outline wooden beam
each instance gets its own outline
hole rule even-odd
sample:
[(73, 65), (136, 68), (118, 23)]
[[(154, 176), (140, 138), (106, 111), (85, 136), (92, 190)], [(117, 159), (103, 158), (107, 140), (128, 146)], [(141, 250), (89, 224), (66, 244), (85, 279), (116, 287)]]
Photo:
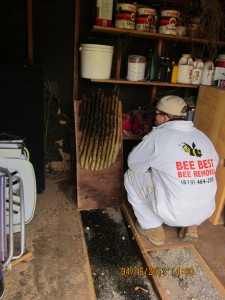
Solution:
[[(13, 266), (14, 266), (19, 263), (24, 261), (25, 260), (26, 260), (32, 257), (33, 256), (33, 252), (28, 252), (19, 258), (12, 261), (11, 261), (10, 265)], [(7, 267), (3, 267), (2, 269), (3, 271), (7, 270)]]
[(74, 64), (73, 83), (73, 99), (76, 100), (77, 100), (78, 94), (78, 85), (79, 71), (78, 67), (79, 59), (79, 40), (80, 22), (80, 0), (76, 0), (75, 3), (75, 21), (74, 26), (75, 26), (74, 30), (75, 34), (74, 39)]
[(28, 42), (27, 46), (28, 56), (28, 61), (31, 63), (33, 63), (33, 19), (32, 4), (32, 0), (27, 0), (27, 36)]

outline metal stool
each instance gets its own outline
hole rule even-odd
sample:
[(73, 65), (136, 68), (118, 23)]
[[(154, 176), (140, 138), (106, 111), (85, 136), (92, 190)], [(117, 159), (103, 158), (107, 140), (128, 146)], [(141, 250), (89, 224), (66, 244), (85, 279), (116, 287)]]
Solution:
[[(36, 204), (36, 182), (33, 167), (31, 163), (25, 159), (7, 158), (0, 158), (0, 185), (1, 189), (0, 196), (1, 219), (0, 230), (0, 258), (3, 263), (3, 267), (9, 265), (11, 260), (17, 259), (23, 255), (25, 248), (25, 224), (29, 223), (32, 220)], [(14, 243), (14, 233), (20, 232), (20, 253), (15, 256)], [(8, 244), (7, 241), (7, 236), (8, 238)]]

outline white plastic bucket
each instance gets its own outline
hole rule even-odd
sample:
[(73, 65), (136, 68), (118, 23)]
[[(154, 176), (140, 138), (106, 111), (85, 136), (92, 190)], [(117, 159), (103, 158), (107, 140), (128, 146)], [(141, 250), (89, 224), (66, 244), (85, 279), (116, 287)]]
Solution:
[(114, 47), (112, 46), (93, 44), (81, 44), (79, 49), (81, 53), (81, 77), (83, 78), (94, 79), (109, 79), (111, 74), (112, 61), (114, 49)]

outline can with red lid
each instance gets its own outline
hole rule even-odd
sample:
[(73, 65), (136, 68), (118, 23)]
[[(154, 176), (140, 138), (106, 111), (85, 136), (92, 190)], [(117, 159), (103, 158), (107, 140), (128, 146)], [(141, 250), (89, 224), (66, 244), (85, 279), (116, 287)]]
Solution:
[(136, 5), (127, 3), (118, 3), (116, 7), (116, 14), (115, 27), (118, 28), (131, 29), (135, 29), (136, 13), (137, 9)]
[(141, 6), (137, 8), (137, 13), (135, 29), (141, 31), (145, 31), (156, 32), (156, 25), (157, 15), (156, 10), (148, 7), (146, 7)]
[(97, 0), (96, 5), (96, 14), (95, 25), (107, 27), (111, 27), (112, 25), (113, 6), (113, 0)]
[(171, 10), (161, 10), (160, 12), (159, 29), (159, 33), (161, 33), (171, 35), (177, 35), (177, 28), (179, 24), (179, 22), (180, 12), (176, 10)]

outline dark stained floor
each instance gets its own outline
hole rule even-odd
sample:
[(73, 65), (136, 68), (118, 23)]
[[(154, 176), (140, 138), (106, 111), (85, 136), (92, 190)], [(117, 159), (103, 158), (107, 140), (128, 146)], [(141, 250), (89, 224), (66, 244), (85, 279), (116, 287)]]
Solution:
[[(8, 300), (49, 300), (53, 299), (74, 300), (84, 300), (95, 299), (94, 287), (91, 275), (89, 260), (84, 240), (84, 236), (80, 213), (76, 210), (74, 181), (69, 173), (60, 173), (46, 174), (46, 189), (43, 194), (38, 194), (36, 208), (34, 218), (30, 223), (26, 225), (26, 250), (33, 253), (32, 257), (25, 261), (21, 262), (14, 266), (9, 270), (3, 272), (5, 287), (5, 294), (3, 299)], [(225, 228), (223, 224), (214, 226), (208, 220), (199, 227), (199, 241), (194, 244), (211, 269), (225, 287)], [(175, 229), (166, 227), (167, 245), (175, 245), (181, 243), (177, 238)], [(143, 238), (143, 242), (146, 248), (152, 248), (151, 244)]]

